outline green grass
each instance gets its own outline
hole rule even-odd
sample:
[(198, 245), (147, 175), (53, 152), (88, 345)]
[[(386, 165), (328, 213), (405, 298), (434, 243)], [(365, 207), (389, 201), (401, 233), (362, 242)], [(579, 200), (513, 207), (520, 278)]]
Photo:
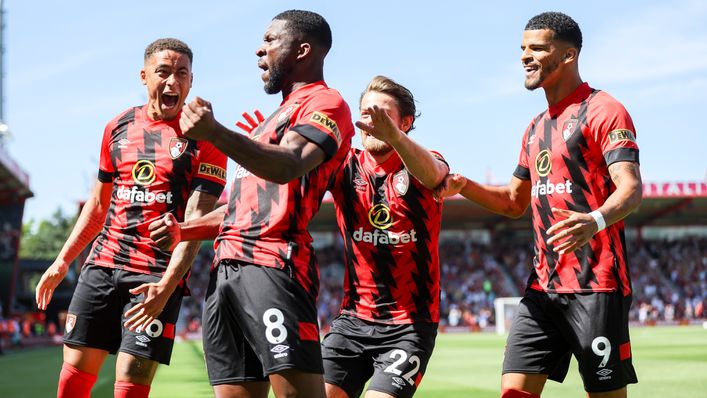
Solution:
[[(644, 398), (707, 397), (707, 331), (699, 327), (632, 328), (632, 341), (634, 360), (639, 379), (639, 384), (629, 386), (629, 396)], [(441, 334), (426, 374), (416, 397), (425, 398), (460, 397), (489, 398), (499, 396), (500, 369), (505, 338), (492, 334)], [(16, 352), (0, 357), (0, 398), (55, 397), (56, 385), (61, 364), (61, 348), (53, 347)], [(158, 398), (189, 397), (213, 397), (206, 375), (200, 341), (176, 343), (171, 367), (160, 367), (150, 397)], [(583, 397), (583, 389), (574, 361), (563, 385), (549, 381), (542, 396), (546, 398)], [(92, 394), (93, 398), (111, 397), (114, 378), (113, 357), (109, 357)]]

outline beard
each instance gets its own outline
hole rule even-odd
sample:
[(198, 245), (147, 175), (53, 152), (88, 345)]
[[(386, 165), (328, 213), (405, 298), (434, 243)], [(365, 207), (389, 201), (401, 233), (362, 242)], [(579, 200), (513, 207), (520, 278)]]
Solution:
[(280, 64), (276, 64), (269, 68), (269, 76), (268, 81), (264, 84), (264, 91), (268, 94), (274, 94), (278, 93), (282, 90), (284, 85), (285, 77), (290, 74), (292, 68), (285, 68)]
[(362, 142), (364, 149), (368, 152), (373, 155), (379, 156), (384, 155), (388, 153), (394, 149), (387, 143), (369, 135), (370, 136), (363, 137)]
[(546, 67), (542, 67), (538, 76), (533, 80), (526, 79), (524, 83), (526, 89), (531, 91), (539, 88), (549, 75), (559, 68), (560, 63), (558, 59), (556, 61), (549, 63)]

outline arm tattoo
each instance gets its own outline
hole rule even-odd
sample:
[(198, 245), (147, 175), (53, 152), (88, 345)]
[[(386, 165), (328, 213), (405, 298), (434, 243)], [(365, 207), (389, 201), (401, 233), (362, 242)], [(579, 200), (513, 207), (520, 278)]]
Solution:
[(622, 171), (640, 180), (640, 172), (638, 168), (638, 164), (631, 162), (618, 162), (609, 166), (609, 173), (612, 180), (614, 184), (618, 186), (621, 180)]

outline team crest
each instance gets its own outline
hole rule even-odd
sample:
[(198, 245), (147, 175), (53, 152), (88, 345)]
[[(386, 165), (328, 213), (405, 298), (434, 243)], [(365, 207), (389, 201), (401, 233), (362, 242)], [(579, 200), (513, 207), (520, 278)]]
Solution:
[(187, 139), (174, 137), (170, 139), (169, 146), (169, 151), (171, 159), (176, 159), (182, 155), (185, 152), (188, 145)]
[(76, 322), (76, 315), (72, 314), (67, 314), (67, 316), (65, 324), (65, 333), (69, 333), (74, 329)]
[(281, 122), (290, 116), (291, 116), (294, 111), (298, 106), (298, 104), (294, 104), (287, 107), (281, 112), (279, 114), (277, 118), (277, 123)]
[(393, 177), (393, 185), (394, 189), (399, 196), (405, 195), (408, 190), (409, 186), (409, 175), (406, 169), (404, 169), (397, 173)]
[(579, 124), (577, 119), (570, 119), (566, 121), (565, 121), (563, 125), (562, 135), (564, 140), (567, 141), (577, 129), (578, 125)]

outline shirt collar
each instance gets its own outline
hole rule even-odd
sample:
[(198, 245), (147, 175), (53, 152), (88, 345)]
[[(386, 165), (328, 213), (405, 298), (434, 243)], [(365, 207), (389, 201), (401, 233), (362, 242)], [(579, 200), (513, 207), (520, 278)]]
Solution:
[(181, 110), (174, 119), (168, 120), (156, 120), (152, 119), (149, 115), (148, 108), (148, 104), (146, 104), (141, 107), (140, 112), (143, 119), (149, 124), (166, 124), (177, 131), (178, 135), (181, 136), (183, 135), (179, 126), (179, 122), (181, 115)]
[(320, 80), (315, 82), (307, 84), (292, 92), (286, 97), (282, 101), (281, 105), (287, 102), (293, 101), (299, 98), (307, 96), (314, 92), (319, 90), (329, 88), (323, 80)]
[(398, 170), (402, 164), (402, 160), (399, 156), (397, 152), (393, 149), (391, 156), (382, 163), (377, 163), (374, 157), (369, 152), (364, 150), (364, 155), (367, 159), (367, 163), (371, 165), (375, 174), (379, 175), (386, 174), (390, 174)]
[(569, 105), (580, 102), (587, 98), (591, 94), (592, 90), (588, 83), (584, 82), (575, 89), (572, 93), (568, 95), (559, 102), (549, 107), (548, 110), (551, 116), (555, 117), (562, 113)]

